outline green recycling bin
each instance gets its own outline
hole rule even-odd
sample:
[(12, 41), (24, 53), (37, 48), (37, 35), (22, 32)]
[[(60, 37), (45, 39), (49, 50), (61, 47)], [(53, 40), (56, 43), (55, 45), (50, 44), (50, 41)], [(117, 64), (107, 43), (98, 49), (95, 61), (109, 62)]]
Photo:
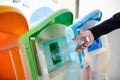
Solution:
[[(63, 9), (59, 10), (46, 17), (32, 25), (30, 31), (25, 34), (21, 36), (21, 40), (23, 40), (26, 50), (29, 63), (32, 75), (33, 80), (39, 80), (37, 79), (44, 80), (50, 80), (46, 77), (48, 72), (50, 72), (59, 67), (65, 63), (69, 62), (71, 59), (71, 58), (68, 51), (64, 49), (68, 48), (67, 47), (65, 35), (64, 31), (66, 27), (72, 24), (73, 20), (73, 14), (67, 9)], [(43, 65), (45, 66), (40, 66)]]

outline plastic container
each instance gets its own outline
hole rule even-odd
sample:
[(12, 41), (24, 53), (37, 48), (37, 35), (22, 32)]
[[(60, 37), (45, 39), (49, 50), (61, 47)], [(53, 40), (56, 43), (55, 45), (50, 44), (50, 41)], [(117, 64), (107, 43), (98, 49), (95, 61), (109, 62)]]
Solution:
[[(26, 47), (27, 55), (29, 62), (30, 67), (32, 74), (33, 79), (36, 80), (41, 79), (45, 80), (49, 80), (50, 79), (49, 72), (56, 68), (57, 66), (61, 65), (61, 60), (62, 60), (61, 56), (56, 53), (57, 52), (59, 53), (60, 50), (56, 51), (53, 50), (58, 47), (57, 45), (59, 44), (55, 43), (51, 44), (50, 46), (54, 46), (55, 47), (50, 49), (51, 51), (53, 53), (52, 57), (55, 61), (54, 62), (55, 65), (51, 65), (51, 63), (46, 63), (48, 62), (52, 59), (50, 59), (49, 60), (50, 56), (48, 49), (49, 51), (48, 47), (46, 50), (42, 50), (45, 49), (44, 46), (44, 45), (46, 45), (50, 43), (51, 43), (50, 40), (54, 40), (52, 41), (54, 42), (55, 36), (56, 35), (60, 34), (58, 37), (62, 37), (60, 35), (62, 35), (65, 33), (61, 32), (63, 33), (59, 32), (63, 30), (64, 32), (64, 27), (69, 25), (72, 24), (73, 18), (73, 16), (71, 12), (67, 9), (63, 9), (59, 10), (47, 16), (41, 20), (36, 22), (35, 24), (31, 25), (31, 27), (30, 31), (22, 36), (21, 38), (24, 42), (24, 44)], [(58, 26), (59, 24), (65, 26)], [(53, 32), (52, 34), (48, 34), (51, 32)], [(47, 60), (45, 57), (49, 57)], [(49, 68), (47, 66), (48, 64)], [(60, 28), (60, 31), (58, 31), (59, 30)], [(42, 40), (43, 42), (40, 41)], [(56, 24), (56, 28), (55, 26)], [(57, 31), (55, 31), (56, 29)], [(62, 40), (61, 38), (60, 40)], [(42, 44), (43, 46), (41, 46)], [(52, 28), (53, 27), (55, 28)], [(47, 29), (48, 28), (50, 29)], [(47, 54), (49, 55), (46, 55)], [(54, 76), (55, 78), (55, 75)]]
[[(93, 75), (91, 72), (93, 68), (90, 67), (96, 64), (90, 64), (90, 61), (88, 60), (90, 60), (88, 55), (89, 53), (89, 52), (93, 51), (102, 47), (101, 40), (99, 39), (95, 41), (94, 41), (92, 45), (89, 47), (88, 47), (87, 51), (86, 49), (82, 51), (78, 52), (79, 60), (80, 60), (81, 72), (82, 76), (81, 74), (81, 80), (91, 80), (91, 75)], [(81, 19), (77, 19), (71, 26), (74, 32), (74, 36), (76, 36), (80, 34), (82, 32), (88, 29), (89, 29), (89, 28), (94, 26), (96, 22), (100, 21), (102, 15), (101, 11), (97, 10), (95, 10), (93, 11), (87, 15), (83, 18)], [(86, 56), (88, 58), (86, 61)], [(79, 39), (78, 43), (80, 41)]]
[(29, 69), (29, 67), (26, 55), (24, 54), (26, 54), (24, 48), (24, 46), (22, 46), (22, 42), (18, 39), (20, 39), (20, 35), (21, 35), (28, 31), (28, 26), (25, 18), (19, 10), (15, 8), (10, 6), (6, 6), (2, 5), (1, 7), (0, 5), (0, 66), (1, 64), (0, 69), (0, 79), (15, 80), (25, 80), (29, 78), (29, 80), (31, 79)]

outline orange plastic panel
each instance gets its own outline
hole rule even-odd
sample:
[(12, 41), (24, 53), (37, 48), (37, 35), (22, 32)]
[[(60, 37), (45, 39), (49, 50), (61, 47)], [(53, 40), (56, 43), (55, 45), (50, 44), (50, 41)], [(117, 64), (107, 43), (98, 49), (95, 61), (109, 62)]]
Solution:
[(25, 76), (23, 66), (20, 58), (19, 49), (20, 48), (17, 47), (13, 48), (7, 51), (8, 50), (4, 51), (1, 51), (0, 54), (0, 78), (14, 80), (18, 80), (16, 79), (21, 80), (25, 80)]
[(28, 26), (27, 21), (21, 12), (17, 9), (13, 7), (9, 6), (0, 6), (0, 30), (9, 32), (13, 33), (17, 35), (20, 35), (28, 31)]
[(0, 78), (5, 79), (11, 79), (15, 80), (16, 78), (15, 79), (14, 68), (13, 70), (12, 64), (9, 53), (10, 52), (6, 51), (1, 52), (0, 50)]
[(7, 32), (1, 31), (0, 32), (0, 51), (5, 50), (9, 50), (7, 49), (12, 48), (18, 46), (18, 41), (19, 37), (18, 36)]
[(0, 48), (0, 77), (1, 79), (5, 79), (16, 80), (16, 79), (21, 80), (25, 80), (25, 75), (22, 63), (20, 56), (20, 50), (18, 46), (19, 46), (18, 43), (19, 43), (18, 40), (19, 42), (19, 37), (13, 34), (2, 31), (0, 31), (0, 45), (1, 43)]
[(13, 7), (9, 6), (5, 6), (1, 5), (0, 8), (0, 80), (2, 79), (7, 80), (5, 79), (10, 80), (25, 80), (24, 66), (23, 65), (21, 59), (19, 44), (19, 36), (27, 32), (28, 30), (28, 25), (26, 20), (22, 13), (17, 9)]

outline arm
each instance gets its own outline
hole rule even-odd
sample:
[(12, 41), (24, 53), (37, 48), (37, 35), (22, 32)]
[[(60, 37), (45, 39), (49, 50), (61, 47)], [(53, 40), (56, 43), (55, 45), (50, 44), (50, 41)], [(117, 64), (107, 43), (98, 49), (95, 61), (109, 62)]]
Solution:
[(86, 37), (86, 36), (89, 37), (90, 41), (85, 43), (81, 46), (77, 46), (76, 51), (79, 51), (84, 49), (88, 47), (92, 44), (94, 40), (101, 36), (110, 32), (116, 29), (120, 28), (120, 12), (118, 13), (117, 13), (111, 17), (111, 18), (106, 20), (100, 24), (95, 26), (91, 28), (86, 31), (85, 31), (79, 35), (72, 39), (75, 40), (79, 38)]
[(95, 26), (95, 27), (89, 29), (92, 33), (94, 37), (94, 40), (101, 36), (102, 35), (106, 34), (116, 29), (120, 28), (120, 12), (118, 13), (117, 13), (110, 18), (111, 19), (106, 20), (100, 24)]

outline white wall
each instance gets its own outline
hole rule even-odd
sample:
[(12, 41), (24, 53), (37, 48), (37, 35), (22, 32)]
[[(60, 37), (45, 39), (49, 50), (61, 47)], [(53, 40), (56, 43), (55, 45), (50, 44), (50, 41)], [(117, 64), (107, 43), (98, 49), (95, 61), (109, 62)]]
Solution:
[[(53, 11), (53, 12), (61, 8), (61, 6), (62, 5), (58, 4), (55, 3), (51, 1), (53, 0), (19, 0), (21, 1), (17, 3), (13, 3), (13, 0), (0, 0), (0, 5), (8, 5), (13, 6), (17, 8), (21, 11), (22, 11), (22, 12), (26, 18), (28, 22), (29, 25), (29, 21), (32, 15), (35, 10), (41, 7), (48, 7), (52, 9)], [(29, 27), (31, 27), (30, 25)]]
[[(114, 13), (115, 15), (115, 13), (120, 11), (120, 5), (119, 7), (120, 1), (120, 0), (80, 0), (80, 4), (79, 11), (80, 11), (79, 13), (79, 17), (83, 17), (84, 16), (88, 13), (92, 11), (97, 9), (101, 10), (103, 14), (101, 22), (108, 18), (110, 18)], [(109, 42), (110, 48), (110, 54), (111, 52), (110, 57), (110, 65), (109, 69), (110, 71), (109, 80), (120, 80), (120, 69), (119, 71), (120, 65), (120, 57), (119, 59), (120, 55), (120, 39), (119, 35), (120, 33), (120, 29), (117, 30), (112, 32), (108, 34), (107, 34)]]
[(69, 8), (67, 9), (71, 10), (72, 14), (73, 13), (75, 19), (75, 15), (76, 13), (75, 14), (76, 8), (75, 10), (76, 6), (75, 3), (76, 5), (76, 0), (69, 0), (69, 3), (68, 0), (60, 0), (61, 8)]

